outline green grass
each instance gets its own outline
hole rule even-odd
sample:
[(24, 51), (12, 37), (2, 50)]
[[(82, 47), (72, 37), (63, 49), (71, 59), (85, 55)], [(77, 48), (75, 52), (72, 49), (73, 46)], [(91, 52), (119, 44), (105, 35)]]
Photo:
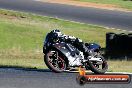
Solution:
[(126, 61), (122, 60), (124, 61), (114, 60), (108, 60), (109, 70), (107, 71), (116, 72), (132, 72), (132, 68), (131, 70), (132, 66), (132, 61)]
[[(32, 68), (40, 68), (42, 69), (47, 68), (44, 63), (43, 60), (43, 55), (42, 51), (43, 41), (47, 33), (54, 29), (59, 29), (64, 33), (69, 35), (73, 35), (80, 38), (86, 42), (95, 42), (101, 44), (102, 47), (105, 47), (105, 36), (106, 32), (120, 32), (115, 30), (109, 29), (105, 29), (105, 28), (92, 25), (76, 23), (62, 20), (60, 19), (56, 19), (54, 18), (41, 16), (28, 13), (16, 12), (15, 11), (3, 10), (1, 8), (0, 13), (0, 66), (16, 66)], [(111, 67), (110, 71), (114, 71), (113, 67), (112, 69)], [(115, 63), (111, 61), (110, 61), (110, 63)], [(115, 66), (115, 64), (111, 65), (114, 66)], [(132, 62), (128, 62), (131, 63), (132, 63)]]
[(127, 9), (132, 10), (132, 1), (128, 1), (120, 0), (74, 0), (77, 1), (90, 2), (98, 3), (105, 4), (109, 4), (116, 5), (116, 7), (124, 8)]

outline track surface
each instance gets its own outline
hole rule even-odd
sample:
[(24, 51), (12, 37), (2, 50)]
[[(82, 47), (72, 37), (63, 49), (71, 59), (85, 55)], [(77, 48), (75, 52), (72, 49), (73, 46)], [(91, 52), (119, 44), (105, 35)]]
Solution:
[(0, 0), (0, 8), (12, 9), (13, 10), (23, 11), (35, 13), (37, 14), (49, 16), (56, 17), (68, 20), (76, 21), (86, 23), (94, 24), (104, 26), (117, 28), (132, 31), (132, 12), (127, 12), (115, 11), (105, 10), (93, 8), (77, 7), (78, 6), (63, 5), (57, 4), (45, 3), (39, 2), (39, 0), (7, 0)]
[(79, 86), (81, 85), (77, 84), (76, 79), (77, 73), (55, 73), (51, 72), (48, 70), (33, 70), (17, 68), (0, 68), (0, 88), (132, 88), (132, 82), (129, 84), (86, 84), (83, 86)]

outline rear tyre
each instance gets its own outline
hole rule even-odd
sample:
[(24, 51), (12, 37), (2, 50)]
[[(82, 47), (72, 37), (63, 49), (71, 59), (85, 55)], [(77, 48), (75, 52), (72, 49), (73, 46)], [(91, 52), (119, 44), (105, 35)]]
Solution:
[(54, 50), (50, 50), (46, 52), (44, 57), (44, 61), (48, 68), (54, 72), (59, 73), (65, 71), (67, 67), (67, 65), (63, 55), (60, 53), (58, 52), (60, 51)]

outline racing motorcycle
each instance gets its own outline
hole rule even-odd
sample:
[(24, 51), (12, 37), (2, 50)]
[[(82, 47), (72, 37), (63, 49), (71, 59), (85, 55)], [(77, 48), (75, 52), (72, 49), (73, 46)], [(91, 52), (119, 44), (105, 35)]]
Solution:
[(61, 37), (56, 36), (55, 38), (52, 33), (48, 33), (46, 36), (43, 47), (44, 59), (44, 61), (48, 68), (54, 72), (60, 73), (61, 72), (68, 70), (72, 68), (78, 67), (82, 66), (80, 67), (86, 68), (86, 70), (90, 70), (95, 73), (98, 74), (103, 74), (107, 71), (108, 67), (107, 61), (105, 60), (103, 56), (100, 52), (101, 47), (100, 46), (100, 45), (93, 43), (85, 43), (85, 45), (88, 49), (90, 54), (88, 55), (90, 56), (85, 56), (85, 54), (79, 50), (78, 49), (78, 48), (73, 45), (73, 44), (65, 42), (65, 37), (59, 38)]

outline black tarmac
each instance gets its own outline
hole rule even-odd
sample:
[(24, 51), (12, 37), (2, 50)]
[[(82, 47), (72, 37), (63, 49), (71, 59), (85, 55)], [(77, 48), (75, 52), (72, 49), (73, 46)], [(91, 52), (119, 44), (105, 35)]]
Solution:
[(76, 82), (76, 78), (78, 74), (79, 73), (71, 73), (67, 72), (61, 73), (54, 73), (47, 69), (44, 70), (40, 69), (42, 70), (35, 69), (13, 68), (0, 68), (0, 88), (132, 88), (132, 82), (128, 84), (86, 84), (82, 86), (80, 85)]

